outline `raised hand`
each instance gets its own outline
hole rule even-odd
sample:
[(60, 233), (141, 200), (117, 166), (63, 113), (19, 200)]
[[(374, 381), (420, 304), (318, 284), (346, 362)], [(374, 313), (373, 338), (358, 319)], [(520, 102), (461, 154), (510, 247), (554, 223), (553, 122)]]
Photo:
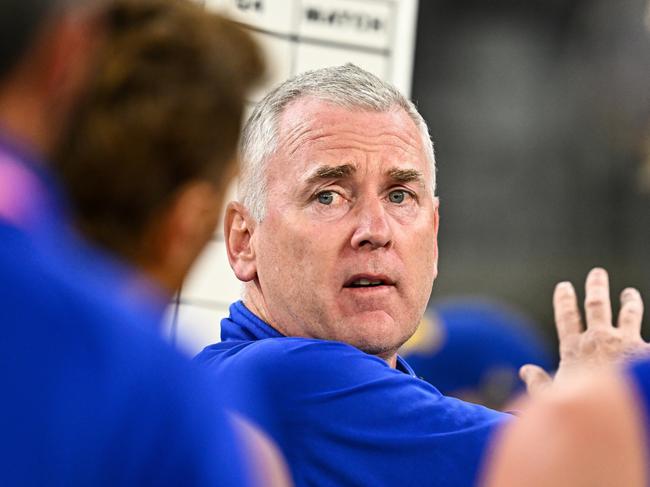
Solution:
[[(586, 281), (585, 314), (586, 328), (583, 324), (575, 291), (571, 283), (563, 282), (556, 286), (553, 299), (555, 319), (560, 345), (560, 363), (555, 378), (556, 382), (564, 381), (580, 372), (619, 362), (639, 355), (650, 354), (650, 345), (642, 340), (640, 333), (643, 313), (643, 304), (639, 291), (633, 288), (626, 288), (620, 295), (621, 305), (616, 328), (613, 323), (609, 289), (608, 273), (603, 268), (594, 268), (588, 275)], [(545, 389), (553, 383), (551, 377), (542, 369), (532, 364), (521, 367), (520, 374), (526, 385), (530, 394), (535, 394)]]

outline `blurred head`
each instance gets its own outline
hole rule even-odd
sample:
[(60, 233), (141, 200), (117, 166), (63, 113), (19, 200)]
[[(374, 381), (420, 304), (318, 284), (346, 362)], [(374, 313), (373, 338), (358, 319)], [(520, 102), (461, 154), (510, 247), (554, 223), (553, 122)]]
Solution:
[(400, 354), (406, 358), (418, 376), (434, 385), (441, 393), (497, 409), (503, 409), (524, 386), (518, 375), (519, 368), (525, 364), (532, 363), (548, 369), (552, 366), (553, 361), (547, 345), (537, 333), (539, 326), (527, 316), (506, 303), (488, 297), (452, 297), (433, 302), (421, 322), (415, 334), (400, 350)]
[(97, 73), (57, 158), (58, 167), (72, 199), (80, 229), (92, 240), (138, 265), (172, 292), (177, 287), (197, 255), (212, 234), (219, 215), (225, 189), (235, 170), (235, 157), (246, 93), (262, 74), (262, 60), (251, 37), (230, 21), (188, 0), (116, 0), (108, 13), (108, 40), (99, 57)]
[(226, 216), (226, 237), (230, 262), (238, 278), (246, 283), (245, 304), (285, 335), (345, 341), (369, 353), (392, 359), (398, 347), (413, 333), (427, 303), (437, 268), (438, 203), (435, 194), (434, 156), (426, 125), (412, 104), (394, 88), (352, 64), (309, 72), (287, 81), (258, 104), (244, 131), (239, 203), (230, 204)]
[(21, 139), (42, 153), (49, 154), (57, 143), (65, 128), (70, 113), (82, 94), (93, 64), (94, 55), (103, 37), (102, 26), (105, 0), (3, 0), (0, 4), (0, 114), (0, 126), (12, 135)]

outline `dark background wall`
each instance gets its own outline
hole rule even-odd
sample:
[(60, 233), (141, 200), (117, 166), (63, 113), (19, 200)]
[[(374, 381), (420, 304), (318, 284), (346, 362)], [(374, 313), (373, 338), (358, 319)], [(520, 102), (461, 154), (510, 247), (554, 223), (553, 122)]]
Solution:
[(572, 280), (582, 298), (584, 277), (590, 268), (599, 264), (611, 270), (613, 298), (625, 285), (635, 285), (650, 300), (650, 185), (644, 177), (650, 164), (650, 33), (644, 24), (645, 0), (529, 0), (525, 2), (513, 0), (420, 0), (414, 75), (413, 97), (430, 126), (436, 148), (441, 205), (440, 274), (434, 289), (434, 298), (452, 294), (476, 294), (500, 297), (527, 311), (542, 324), (547, 335), (553, 338), (551, 296), (556, 281)]

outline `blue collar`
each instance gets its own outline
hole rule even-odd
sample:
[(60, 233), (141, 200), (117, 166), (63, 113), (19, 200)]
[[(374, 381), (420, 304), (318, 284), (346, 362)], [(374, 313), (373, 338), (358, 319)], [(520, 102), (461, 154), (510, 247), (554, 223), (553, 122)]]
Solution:
[[(247, 308), (241, 300), (232, 304), (229, 309), (230, 313), (229, 317), (225, 318), (221, 321), (221, 337), (222, 341), (256, 341), (271, 338), (281, 338), (285, 336), (265, 322)], [(402, 357), (398, 356), (396, 369), (402, 372), (415, 377), (416, 375), (413, 370), (409, 365)]]
[(255, 341), (270, 338), (279, 338), (284, 336), (253, 313), (244, 304), (241, 300), (232, 304), (229, 309), (231, 315), (221, 321), (221, 337), (222, 341), (232, 340), (239, 341)]

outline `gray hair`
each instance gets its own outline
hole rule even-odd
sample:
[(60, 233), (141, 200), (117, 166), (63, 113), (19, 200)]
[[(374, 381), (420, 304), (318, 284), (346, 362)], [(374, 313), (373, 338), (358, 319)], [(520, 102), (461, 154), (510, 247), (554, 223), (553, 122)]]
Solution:
[(414, 122), (420, 133), (424, 149), (431, 168), (434, 195), (436, 185), (435, 162), (433, 146), (427, 126), (414, 104), (403, 95), (394, 87), (372, 74), (352, 64), (325, 68), (305, 72), (285, 81), (264, 97), (256, 106), (244, 128), (241, 145), (241, 170), (238, 191), (239, 200), (248, 210), (255, 220), (260, 221), (264, 218), (267, 190), (266, 163), (277, 148), (280, 116), (289, 103), (299, 98), (308, 96), (350, 109), (357, 108), (379, 112), (386, 112), (396, 107), (402, 108)]

